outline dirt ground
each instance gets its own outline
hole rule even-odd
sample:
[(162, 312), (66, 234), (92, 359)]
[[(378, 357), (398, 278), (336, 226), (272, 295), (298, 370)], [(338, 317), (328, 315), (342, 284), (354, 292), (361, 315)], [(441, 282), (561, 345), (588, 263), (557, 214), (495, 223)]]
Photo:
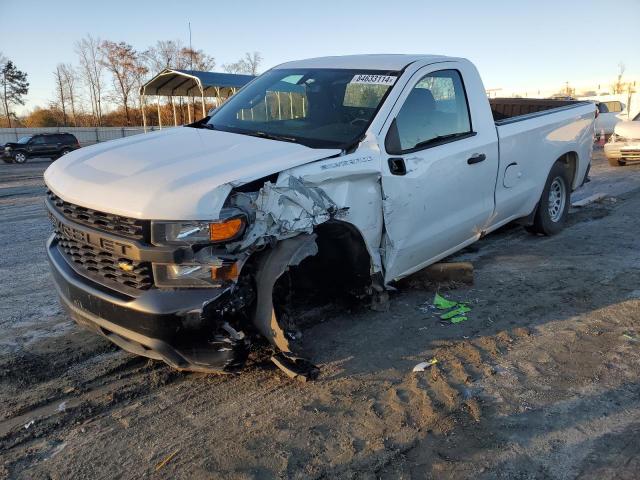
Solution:
[[(42, 172), (49, 162), (31, 162), (24, 165), (0, 165), (0, 285), (0, 477), (27, 479), (108, 478), (316, 478), (635, 479), (640, 477), (640, 326), (640, 165), (613, 169), (595, 152), (592, 182), (574, 196), (579, 199), (601, 191), (609, 197), (571, 212), (569, 228), (556, 237), (533, 237), (517, 226), (505, 227), (454, 257), (475, 265), (475, 285), (440, 292), (449, 298), (471, 303), (467, 322), (452, 324), (439, 320), (430, 307), (434, 291), (411, 289), (393, 292), (388, 313), (329, 305), (315, 313), (321, 321), (313, 328), (315, 356), (321, 363), (320, 379), (306, 385), (286, 378), (257, 352), (241, 376), (212, 376), (174, 372), (162, 364), (129, 355), (70, 322), (58, 305), (45, 258), (44, 242), (50, 230), (43, 208)], [(414, 364), (435, 357), (439, 363), (423, 373), (412, 373)]]

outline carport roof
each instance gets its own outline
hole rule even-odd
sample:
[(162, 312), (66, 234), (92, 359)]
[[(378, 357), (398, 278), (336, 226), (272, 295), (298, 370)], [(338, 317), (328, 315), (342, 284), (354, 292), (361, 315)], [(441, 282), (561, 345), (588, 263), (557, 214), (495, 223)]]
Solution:
[(217, 89), (232, 89), (239, 88), (243, 86), (254, 78), (254, 76), (248, 75), (190, 70), (165, 69), (143, 85), (140, 89), (140, 95), (183, 96), (217, 96)]

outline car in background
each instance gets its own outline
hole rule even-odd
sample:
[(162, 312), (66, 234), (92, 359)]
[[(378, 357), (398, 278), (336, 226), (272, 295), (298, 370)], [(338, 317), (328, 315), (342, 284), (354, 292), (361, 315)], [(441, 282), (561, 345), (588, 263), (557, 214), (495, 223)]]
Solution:
[(56, 159), (76, 149), (80, 148), (80, 144), (75, 136), (69, 133), (45, 133), (25, 136), (21, 138), (16, 142), (9, 142), (4, 145), (3, 154), (3, 160), (7, 163), (24, 163), (30, 158), (49, 158)]
[(614, 129), (617, 123), (628, 119), (628, 112), (625, 104), (617, 100), (612, 100), (608, 101), (603, 101), (595, 102), (598, 108), (599, 114), (595, 122), (595, 127), (596, 135), (601, 135), (603, 134), (608, 137), (614, 133)]
[(627, 164), (627, 162), (636, 162), (640, 161), (640, 113), (631, 121), (626, 121), (617, 123), (608, 143), (604, 144), (604, 152), (611, 166), (622, 166)]

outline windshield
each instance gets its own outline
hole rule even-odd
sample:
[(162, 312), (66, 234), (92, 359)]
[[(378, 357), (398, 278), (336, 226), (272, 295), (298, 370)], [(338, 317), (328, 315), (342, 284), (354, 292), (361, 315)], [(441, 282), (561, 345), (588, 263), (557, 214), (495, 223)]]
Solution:
[(25, 144), (33, 137), (31, 136), (25, 136), (23, 137), (22, 137), (16, 142), (20, 144)]
[(336, 69), (277, 69), (266, 72), (216, 110), (205, 126), (212, 129), (299, 143), (314, 148), (346, 148), (354, 144), (362, 137), (398, 76), (398, 72)]

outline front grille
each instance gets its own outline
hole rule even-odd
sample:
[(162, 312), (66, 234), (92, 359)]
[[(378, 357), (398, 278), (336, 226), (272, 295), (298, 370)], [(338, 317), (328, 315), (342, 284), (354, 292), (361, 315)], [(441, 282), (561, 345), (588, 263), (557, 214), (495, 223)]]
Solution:
[[(153, 284), (152, 270), (150, 262), (138, 262), (117, 256), (110, 252), (102, 250), (95, 246), (68, 237), (62, 232), (56, 229), (55, 234), (60, 249), (67, 259), (74, 263), (82, 273), (86, 273), (90, 278), (94, 276), (97, 281), (104, 280), (140, 290), (145, 290), (151, 288)], [(118, 266), (121, 262), (131, 266), (132, 271), (124, 271)]]
[(46, 191), (54, 208), (65, 217), (77, 223), (102, 231), (141, 241), (148, 241), (149, 222), (107, 213), (72, 204), (63, 200), (50, 191)]

